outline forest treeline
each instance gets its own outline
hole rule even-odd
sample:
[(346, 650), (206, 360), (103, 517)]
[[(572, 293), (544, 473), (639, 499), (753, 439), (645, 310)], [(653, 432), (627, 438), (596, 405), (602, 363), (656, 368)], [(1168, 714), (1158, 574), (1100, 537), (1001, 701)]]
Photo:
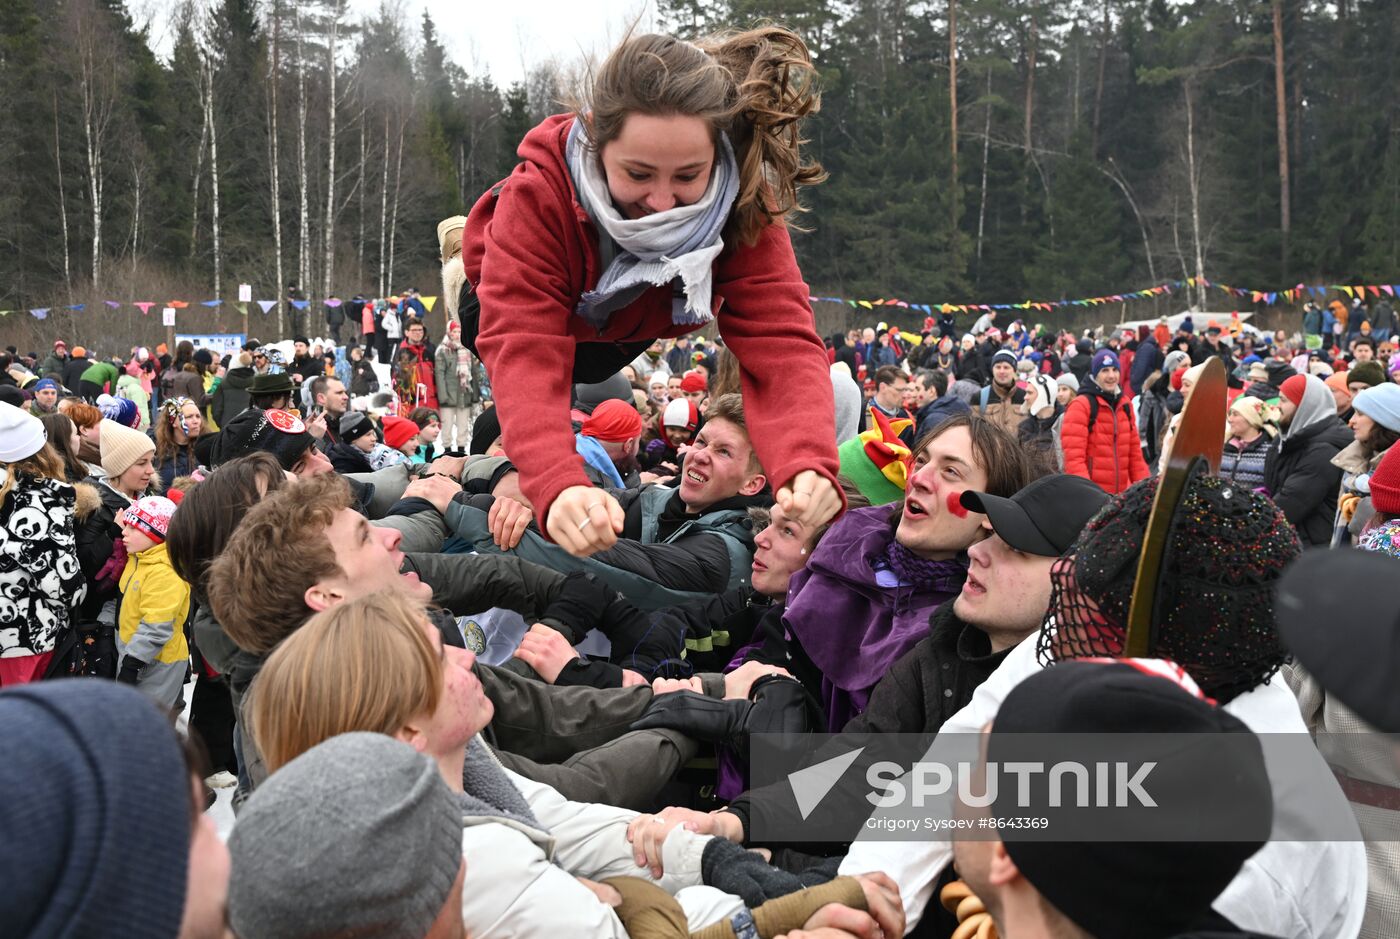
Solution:
[[(929, 0), (662, 0), (656, 16), (663, 27), (686, 36), (766, 20), (788, 24), (807, 40), (820, 70), (824, 103), (805, 131), (831, 179), (808, 192), (797, 253), (816, 294), (992, 303), (1096, 295), (1200, 275), (1267, 290), (1306, 283), (1396, 282), (1400, 271), (1400, 4), (1384, 0)], [(193, 295), (231, 299), (244, 281), (271, 298), (295, 283), (308, 297), (394, 292), (412, 283), (431, 294), (436, 220), (464, 210), (513, 165), (520, 136), (560, 102), (587, 66), (579, 62), (538, 62), (526, 80), (504, 87), (449, 60), (441, 36), (472, 29), (469, 15), (451, 23), (401, 19), (391, 3), (365, 18), (339, 0), (217, 0), (176, 10), (172, 53), (158, 58), (120, 0), (0, 0), (0, 308)]]

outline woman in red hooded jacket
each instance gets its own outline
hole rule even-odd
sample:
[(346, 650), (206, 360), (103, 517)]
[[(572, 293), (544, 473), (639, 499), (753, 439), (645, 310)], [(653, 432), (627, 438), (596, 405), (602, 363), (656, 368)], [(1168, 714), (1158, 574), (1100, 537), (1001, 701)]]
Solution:
[[(550, 538), (578, 556), (611, 547), (623, 525), (623, 512), (610, 494), (590, 486), (575, 451), (569, 416), (572, 384), (608, 378), (658, 338), (682, 336), (714, 322), (740, 364), (749, 430), (758, 457), (785, 513), (811, 526), (824, 524), (842, 510), (828, 365), (788, 234), (788, 217), (798, 209), (797, 189), (823, 179), (822, 168), (801, 158), (798, 123), (818, 106), (809, 54), (797, 35), (775, 26), (688, 42), (656, 34), (630, 37), (609, 56), (577, 112), (548, 118), (522, 140), (516, 170), (480, 198), (467, 218), (462, 257), (469, 285), (460, 306), (465, 338), (473, 335), (492, 382), (506, 451), (519, 470), (521, 487)], [(804, 412), (799, 421), (792, 412), (794, 386), (802, 389)]]

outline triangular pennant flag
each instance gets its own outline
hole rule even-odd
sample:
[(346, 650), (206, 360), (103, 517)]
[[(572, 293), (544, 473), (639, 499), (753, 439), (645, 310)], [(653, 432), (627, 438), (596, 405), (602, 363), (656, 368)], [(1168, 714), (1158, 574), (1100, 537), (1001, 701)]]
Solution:
[(1352, 288), (1358, 296), (1364, 298), (1365, 294), (1365, 286), (1355, 286)]
[(432, 311), (438, 296), (420, 296), (419, 298), (429, 313)]
[(170, 300), (166, 305), (176, 309), (183, 309), (188, 307), (188, 301)]
[(67, 308), (73, 311), (83, 311), (85, 308), (85, 304), (77, 304), (75, 305), (71, 305)]
[(50, 308), (38, 308), (28, 311), (37, 319), (42, 320), (46, 318)]
[(295, 308), (301, 310), (306, 309), (309, 305), (309, 301), (305, 300), (296, 300), (294, 299), (290, 301)]
[(221, 305), (223, 301), (220, 299), (212, 299), (214, 300), (202, 301), (201, 305), (211, 308), (217, 307)]
[(1372, 285), (1368, 285), (1368, 289), (1372, 292), (1373, 296), (1379, 297), (1379, 290), (1376, 286)]
[(324, 301), (324, 305), (330, 308), (336, 308), (343, 304), (343, 300), (336, 298), (338, 299), (328, 299)]
[(1353, 288), (1348, 286), (1341, 286), (1339, 289), (1344, 292), (1350, 297), (1354, 296), (1353, 292)]
[(107, 306), (112, 309), (116, 309), (120, 308), (121, 304), (119, 302), (110, 300), (105, 300), (104, 303)]
[(11, 310), (0, 310), (0, 316), (6, 316), (15, 311)]
[(1393, 287), (1391, 285), (1385, 284), (1386, 285), (1381, 285), (1381, 289), (1388, 295), (1393, 297), (1395, 294)]
[(276, 305), (277, 301), (275, 300), (258, 300), (257, 303), (265, 315)]
[(150, 307), (154, 305), (154, 302), (133, 302), (134, 306), (140, 309), (143, 315), (148, 315)]

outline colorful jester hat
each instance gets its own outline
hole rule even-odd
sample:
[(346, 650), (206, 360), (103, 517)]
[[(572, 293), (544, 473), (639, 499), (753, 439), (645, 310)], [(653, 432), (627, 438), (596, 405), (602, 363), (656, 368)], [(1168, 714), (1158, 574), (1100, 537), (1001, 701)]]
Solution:
[(889, 419), (876, 408), (870, 407), (870, 427), (858, 436), (842, 443), (838, 449), (841, 471), (873, 505), (886, 504), (903, 500), (912, 461), (911, 449), (899, 436), (914, 424), (907, 418)]

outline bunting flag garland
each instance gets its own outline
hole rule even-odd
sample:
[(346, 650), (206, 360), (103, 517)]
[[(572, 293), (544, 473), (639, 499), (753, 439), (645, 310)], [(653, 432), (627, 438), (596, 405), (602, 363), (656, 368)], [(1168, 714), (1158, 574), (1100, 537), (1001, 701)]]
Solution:
[[(1400, 298), (1400, 283), (1307, 285), (1300, 283), (1292, 287), (1274, 290), (1261, 290), (1237, 287), (1203, 278), (1190, 277), (1133, 291), (1073, 299), (1043, 300), (1026, 299), (1020, 302), (992, 303), (913, 302), (895, 297), (859, 298), (810, 296), (809, 302), (841, 304), (857, 310), (873, 310), (892, 307), (920, 312), (929, 317), (950, 313), (973, 315), (996, 311), (1025, 311), (1029, 314), (1048, 313), (1071, 307), (1087, 308), (1164, 297), (1186, 289), (1206, 288), (1253, 305), (1295, 304), (1305, 299), (1325, 302), (1329, 295), (1348, 301)], [(184, 310), (193, 303), (212, 310), (221, 307), (226, 301), (217, 298), (200, 301), (171, 300), (162, 305), (152, 301), (131, 301), (132, 305), (148, 316), (152, 306), (163, 305)], [(86, 304), (29, 308), (28, 312), (40, 320), (57, 310), (86, 311)], [(268, 316), (279, 300), (256, 300), (256, 305)], [(438, 296), (419, 296), (419, 300), (429, 313), (434, 310)], [(303, 312), (311, 307), (313, 300), (288, 300), (292, 307)], [(319, 301), (334, 310), (348, 302), (336, 297)], [(110, 310), (119, 310), (124, 303), (109, 299), (101, 302)], [(246, 316), (247, 304), (228, 302)], [(0, 317), (13, 312), (24, 312), (24, 307), (0, 312)], [(388, 302), (397, 303), (401, 298), (390, 296)]]
[(856, 309), (873, 310), (880, 307), (896, 307), (924, 312), (925, 314), (946, 313), (973, 314), (1005, 310), (1050, 311), (1071, 306), (1087, 307), (1147, 299), (1171, 294), (1184, 288), (1194, 289), (1199, 286), (1219, 291), (1229, 296), (1248, 300), (1252, 303), (1273, 306), (1283, 301), (1294, 304), (1306, 294), (1321, 298), (1332, 292), (1339, 292), (1352, 299), (1365, 299), (1369, 290), (1370, 297), (1379, 298), (1383, 293), (1390, 297), (1400, 296), (1400, 284), (1360, 285), (1321, 285), (1309, 287), (1302, 284), (1290, 289), (1273, 291), (1252, 290), (1213, 282), (1206, 278), (1191, 277), (1125, 293), (1075, 299), (1045, 300), (1028, 300), (1018, 303), (929, 303), (911, 302), (896, 298), (862, 299), (810, 296), (809, 302), (840, 303)]

